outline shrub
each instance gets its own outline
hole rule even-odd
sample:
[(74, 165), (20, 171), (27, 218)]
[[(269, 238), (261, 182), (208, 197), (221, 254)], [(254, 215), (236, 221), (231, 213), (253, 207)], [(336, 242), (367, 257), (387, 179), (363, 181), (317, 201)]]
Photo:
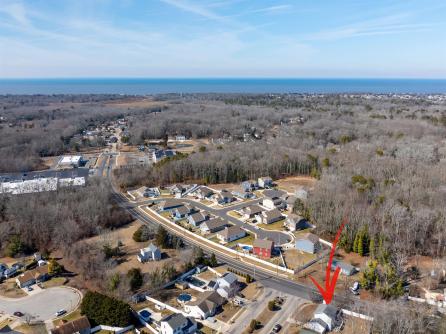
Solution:
[(133, 291), (133, 292), (138, 290), (143, 284), (143, 275), (140, 269), (138, 268), (133, 268), (128, 271), (127, 276), (129, 278), (129, 282), (130, 290)]
[(81, 314), (87, 316), (93, 326), (102, 325), (125, 327), (132, 323), (133, 317), (130, 306), (126, 303), (117, 299), (107, 296), (97, 292), (88, 291), (83, 298), (81, 305)]

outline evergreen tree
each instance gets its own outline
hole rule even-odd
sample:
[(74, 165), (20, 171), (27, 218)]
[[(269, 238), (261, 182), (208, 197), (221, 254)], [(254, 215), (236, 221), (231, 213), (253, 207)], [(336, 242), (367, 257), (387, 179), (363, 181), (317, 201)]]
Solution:
[(353, 249), (351, 250), (355, 253), (358, 253), (358, 249), (359, 235), (360, 234), (356, 233), (353, 245)]
[(363, 238), (363, 234), (361, 233), (358, 234), (357, 243), (357, 252), (360, 256), (364, 256), (364, 249), (363, 244), (364, 246)]
[(376, 255), (375, 252), (375, 239), (373, 236), (370, 240), (369, 247), (369, 253), (371, 258), (374, 259)]

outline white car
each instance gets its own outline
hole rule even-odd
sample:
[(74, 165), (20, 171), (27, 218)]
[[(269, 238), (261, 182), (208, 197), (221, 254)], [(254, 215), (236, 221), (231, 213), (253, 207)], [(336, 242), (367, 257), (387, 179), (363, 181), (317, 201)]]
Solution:
[(56, 312), (56, 317), (58, 317), (65, 314), (66, 312), (66, 310), (62, 309)]

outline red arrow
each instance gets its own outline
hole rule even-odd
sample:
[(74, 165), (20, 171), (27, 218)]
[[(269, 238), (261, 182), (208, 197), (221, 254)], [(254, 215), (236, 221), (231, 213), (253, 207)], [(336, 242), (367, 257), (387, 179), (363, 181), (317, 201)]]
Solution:
[(337, 233), (331, 249), (329, 260), (327, 264), (326, 270), (325, 289), (323, 289), (319, 283), (310, 275), (310, 278), (316, 286), (321, 294), (326, 304), (330, 304), (334, 295), (334, 291), (338, 277), (341, 269), (337, 267), (334, 273), (333, 277), (330, 282), (330, 275), (333, 258), (338, 240), (339, 240), (342, 230), (346, 222), (346, 219), (344, 219)]

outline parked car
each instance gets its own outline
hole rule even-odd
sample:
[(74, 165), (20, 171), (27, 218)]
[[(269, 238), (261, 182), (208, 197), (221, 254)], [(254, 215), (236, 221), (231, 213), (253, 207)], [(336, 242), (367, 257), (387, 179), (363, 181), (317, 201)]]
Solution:
[(66, 312), (66, 310), (62, 309), (56, 312), (56, 317), (58, 317), (65, 314)]
[(29, 286), (27, 289), (28, 293), (29, 292), (33, 291), (33, 288)]
[(276, 324), (273, 328), (273, 332), (276, 333), (278, 333), (282, 328), (283, 327), (279, 324)]
[(13, 313), (14, 316), (21, 317), (25, 314), (21, 313), (23, 312), (17, 311)]

